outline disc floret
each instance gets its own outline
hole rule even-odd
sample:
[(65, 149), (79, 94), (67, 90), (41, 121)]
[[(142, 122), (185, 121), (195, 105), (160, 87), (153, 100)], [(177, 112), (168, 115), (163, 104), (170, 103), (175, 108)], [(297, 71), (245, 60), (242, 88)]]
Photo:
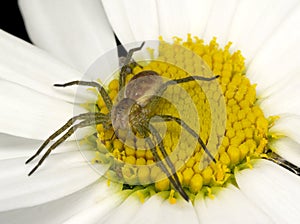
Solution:
[[(208, 44), (196, 37), (191, 39), (190, 34), (185, 42), (175, 37), (172, 45), (161, 40), (159, 52), (159, 57), (144, 66), (135, 66), (127, 77), (126, 82), (142, 71), (152, 70), (168, 79), (177, 79), (192, 76), (183, 69), (193, 65), (192, 58), (187, 53), (182, 55), (173, 50), (175, 45), (183, 46), (200, 56), (204, 60), (215, 75), (220, 75), (218, 82), (221, 88), (226, 104), (226, 114), (225, 133), (221, 127), (216, 140), (217, 151), (215, 155), (216, 163), (211, 162), (204, 168), (202, 163), (203, 151), (199, 145), (194, 148), (191, 155), (184, 150), (177, 152), (172, 161), (177, 169), (177, 173), (184, 188), (192, 198), (200, 192), (212, 192), (208, 189), (217, 186), (223, 186), (230, 182), (234, 183), (234, 171), (240, 168), (249, 167), (253, 159), (261, 158), (267, 152), (269, 141), (268, 137), (270, 124), (257, 103), (256, 85), (251, 83), (245, 75), (245, 69), (244, 58), (240, 51), (230, 53), (230, 42), (223, 49), (219, 47), (215, 38)], [(110, 153), (119, 161), (135, 165), (153, 165), (134, 172), (136, 185), (151, 182), (155, 182), (145, 186), (153, 186), (156, 191), (171, 191), (172, 187), (169, 181), (158, 167), (154, 165), (153, 156), (150, 150), (140, 150), (137, 142), (133, 142), (132, 148), (115, 139), (110, 142), (113, 146)], [(225, 121), (212, 119), (212, 104), (208, 101), (207, 94), (218, 96), (215, 89), (209, 82), (205, 85), (211, 85), (211, 90), (207, 93), (193, 82), (180, 84), (189, 94), (195, 105), (200, 123), (200, 127), (197, 132), (206, 144), (209, 140), (211, 128)], [(166, 125), (167, 129), (163, 141), (168, 154), (172, 154), (174, 146), (181, 144), (180, 148), (190, 148), (189, 139), (181, 142), (177, 139), (181, 138), (181, 127), (169, 121)], [(153, 110), (154, 114), (169, 114), (176, 117), (179, 113), (169, 102), (161, 100)], [(114, 99), (118, 92), (118, 80), (113, 79), (108, 86), (109, 95)], [(185, 107), (185, 98), (181, 98), (176, 89), (171, 89), (167, 94), (176, 99), (178, 105)], [(171, 58), (176, 62), (176, 66), (165, 62)], [(102, 131), (98, 129), (101, 140), (106, 141)], [(98, 105), (101, 111), (105, 106), (100, 99)], [(122, 176), (128, 176), (128, 170), (123, 170)], [(218, 103), (220, 99), (216, 98), (214, 103)]]

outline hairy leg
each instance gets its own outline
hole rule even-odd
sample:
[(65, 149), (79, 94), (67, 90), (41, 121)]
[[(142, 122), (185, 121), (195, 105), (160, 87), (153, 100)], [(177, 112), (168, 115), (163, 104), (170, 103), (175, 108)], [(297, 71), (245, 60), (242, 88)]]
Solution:
[(268, 157), (266, 159), (271, 161), (283, 167), (293, 173), (299, 176), (300, 176), (300, 167), (297, 166), (286, 160), (276, 153), (274, 152), (271, 152), (267, 153)]
[(134, 52), (138, 51), (142, 49), (145, 43), (146, 42), (141, 42), (143, 43), (139, 46), (141, 47), (135, 47), (137, 48), (130, 49), (124, 61), (124, 64), (121, 69), (119, 80), (119, 89), (120, 91), (123, 87), (124, 89), (125, 83), (127, 72), (127, 67), (132, 58)]
[(196, 138), (198, 142), (212, 161), (216, 163), (216, 161), (215, 159), (207, 148), (205, 144), (197, 133), (186, 124), (182, 119), (168, 115), (155, 115), (161, 118), (163, 119), (155, 119), (155, 117), (152, 118), (154, 119), (150, 120), (155, 122), (168, 121), (174, 121), (181, 126), (187, 131), (195, 138)]
[(200, 76), (189, 76), (184, 78), (171, 80), (168, 81), (163, 84), (160, 90), (157, 94), (159, 96), (161, 96), (166, 90), (169, 86), (173, 85), (177, 85), (177, 84), (189, 82), (198, 80), (201, 81), (211, 81), (216, 79), (220, 77), (219, 75), (208, 78)]
[[(171, 174), (174, 179), (174, 181), (172, 177), (172, 180), (169, 178), (170, 182), (172, 183), (174, 187), (186, 201), (189, 201), (189, 198), (185, 191), (183, 189), (179, 180), (176, 170), (167, 153), (164, 147), (162, 139), (160, 135), (156, 129), (150, 124), (149, 126), (150, 130), (150, 131), (155, 138), (156, 138), (157, 144), (167, 164), (171, 170)], [(158, 155), (156, 151), (155, 151), (157, 158), (158, 156)], [(168, 177), (171, 177), (171, 176), (168, 175)], [(160, 159), (159, 159), (160, 161), (162, 160)]]
[(75, 85), (88, 86), (92, 87), (96, 87), (98, 90), (100, 94), (103, 99), (105, 104), (109, 111), (111, 110), (112, 106), (112, 102), (107, 92), (106, 91), (99, 83), (91, 81), (80, 81), (76, 80), (78, 81), (72, 81), (67, 83), (61, 84), (54, 84), (55, 87), (65, 87)]
[[(29, 176), (34, 173), (39, 166), (41, 166), (44, 161), (52, 151), (56, 148), (74, 133), (78, 128), (82, 128), (87, 127), (92, 125), (101, 124), (107, 122), (107, 115), (102, 114), (98, 113), (88, 113), (86, 114), (82, 114), (72, 118), (61, 128), (51, 135), (31, 158), (26, 161), (26, 164), (33, 160), (36, 156), (38, 156), (47, 145), (48, 143), (59, 135), (63, 132), (66, 131), (66, 133), (51, 145), (49, 148), (39, 161), (37, 165), (30, 171)], [(76, 120), (84, 120), (79, 123), (74, 125), (73, 125)]]
[(49, 143), (52, 140), (58, 136), (63, 132), (70, 127), (78, 120), (89, 119), (89, 118), (91, 119), (95, 117), (95, 113), (85, 113), (76, 116), (68, 120), (61, 128), (56, 131), (49, 137), (45, 140), (45, 141), (40, 147), (35, 154), (31, 157), (25, 162), (26, 164), (28, 163), (38, 156), (41, 152)]
[(184, 78), (178, 79), (170, 80), (163, 84), (167, 86), (174, 85), (181, 83), (183, 83), (197, 80), (202, 81), (211, 81), (218, 78), (219, 76), (218, 74), (217, 76), (209, 77), (211, 78), (199, 76), (189, 76)]

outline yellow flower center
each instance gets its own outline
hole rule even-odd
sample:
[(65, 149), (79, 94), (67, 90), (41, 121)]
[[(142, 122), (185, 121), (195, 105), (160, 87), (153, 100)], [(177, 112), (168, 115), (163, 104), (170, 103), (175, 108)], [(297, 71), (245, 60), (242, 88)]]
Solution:
[[(156, 72), (167, 80), (182, 78), (193, 75), (206, 75), (204, 74), (191, 74), (194, 64), (193, 58), (188, 55), (173, 50), (176, 44), (188, 49), (202, 58), (213, 73), (221, 76), (214, 82), (201, 82), (195, 81), (179, 84), (169, 88), (164, 94), (164, 99), (160, 100), (151, 113), (156, 114), (165, 114), (180, 118), (192, 126), (195, 119), (200, 123), (192, 127), (199, 135), (216, 159), (216, 163), (210, 161), (200, 145), (188, 133), (184, 132), (182, 127), (174, 122), (166, 122), (157, 126), (159, 130), (163, 130), (163, 144), (175, 167), (180, 180), (183, 187), (192, 200), (200, 192), (210, 196), (212, 187), (225, 185), (230, 182), (235, 184), (234, 175), (234, 169), (251, 168), (251, 160), (263, 157), (267, 150), (269, 131), (274, 119), (267, 119), (260, 107), (256, 103), (256, 95), (255, 84), (251, 84), (249, 80), (245, 75), (245, 69), (244, 58), (240, 51), (230, 52), (230, 42), (222, 50), (218, 45), (215, 38), (208, 44), (196, 37), (192, 39), (189, 34), (187, 40), (183, 41), (178, 38), (174, 38), (174, 43), (170, 44), (161, 40), (159, 48), (159, 56), (146, 64), (143, 68), (136, 65), (126, 79), (127, 83), (138, 73), (144, 70), (151, 70)], [(124, 183), (124, 189), (135, 189), (137, 184), (149, 189), (150, 194), (163, 191), (167, 192), (170, 202), (174, 203), (177, 195), (172, 188), (169, 180), (155, 163), (154, 157), (149, 149), (145, 150), (139, 141), (133, 141), (128, 144), (123, 142), (115, 137), (113, 129), (106, 131), (102, 125), (97, 125), (98, 135), (98, 151), (93, 162), (109, 163), (111, 157), (119, 161), (121, 165), (110, 170), (108, 176), (122, 179)], [(109, 83), (108, 88), (109, 95), (114, 101), (119, 93), (119, 81), (115, 79)], [(101, 97), (97, 103), (101, 113), (109, 113)], [(176, 61), (176, 65), (165, 61), (170, 61)], [(215, 86), (219, 83), (220, 90)], [(186, 67), (192, 68), (187, 72)], [(140, 168), (136, 170), (132, 165)], [(223, 96), (220, 98), (219, 90)], [(104, 145), (107, 150), (102, 150)], [(189, 106), (192, 101), (192, 107)], [(222, 112), (225, 116), (221, 116)]]

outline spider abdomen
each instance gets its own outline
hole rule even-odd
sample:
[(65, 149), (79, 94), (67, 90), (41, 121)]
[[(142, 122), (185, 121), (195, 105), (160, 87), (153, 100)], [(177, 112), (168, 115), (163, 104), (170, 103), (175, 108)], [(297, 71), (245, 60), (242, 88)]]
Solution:
[(139, 73), (132, 78), (126, 86), (125, 93), (125, 98), (129, 98), (134, 100), (140, 105), (143, 107), (146, 105), (153, 96), (157, 95), (158, 91), (161, 87), (163, 83), (163, 80), (155, 71), (147, 70)]
[(148, 111), (146, 107), (150, 100), (155, 96), (156, 96), (163, 83), (162, 78), (154, 71), (146, 70), (148, 71), (143, 71), (134, 76), (125, 87), (124, 98), (121, 98), (117, 104), (112, 108), (111, 115), (112, 122), (114, 130), (131, 130), (136, 133), (141, 131), (141, 127), (147, 127), (148, 119)]

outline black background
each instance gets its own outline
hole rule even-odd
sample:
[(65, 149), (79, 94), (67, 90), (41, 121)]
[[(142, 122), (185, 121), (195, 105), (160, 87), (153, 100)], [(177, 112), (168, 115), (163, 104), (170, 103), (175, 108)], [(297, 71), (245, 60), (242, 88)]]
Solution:
[(2, 29), (7, 32), (24, 40), (30, 42), (30, 40), (26, 32), (26, 30), (24, 26), (23, 20), (18, 7), (17, 0), (4, 0), (0, 1), (0, 29)]

